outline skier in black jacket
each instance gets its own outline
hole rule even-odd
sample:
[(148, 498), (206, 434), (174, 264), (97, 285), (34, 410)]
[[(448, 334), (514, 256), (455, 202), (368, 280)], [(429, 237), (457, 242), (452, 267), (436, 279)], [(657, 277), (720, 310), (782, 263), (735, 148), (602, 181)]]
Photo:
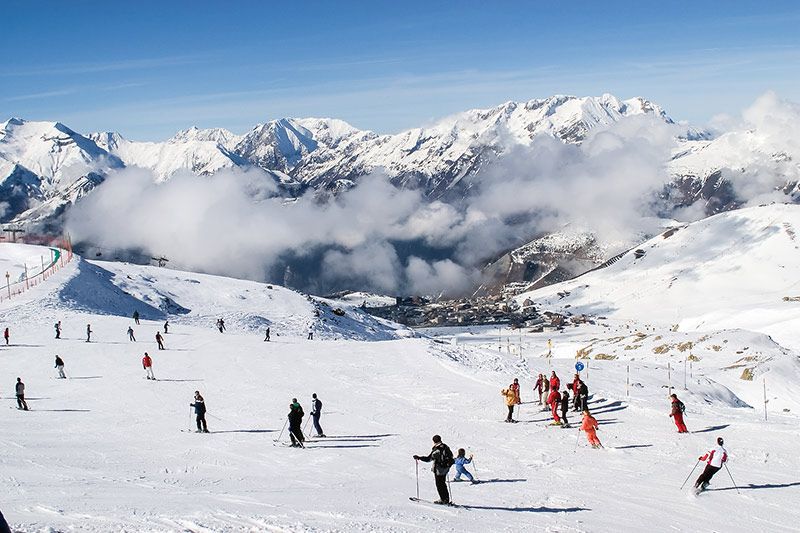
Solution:
[(318, 398), (316, 393), (312, 393), (312, 410), (311, 414), (313, 422), (314, 427), (317, 433), (317, 437), (326, 437), (321, 427), (320, 422), (322, 403)]
[(566, 388), (561, 395), (561, 407), (562, 427), (570, 427), (567, 419), (567, 414), (569, 410), (570, 398), (569, 394)]
[(55, 357), (55, 368), (58, 370), (60, 379), (66, 379), (66, 377), (64, 371), (64, 366), (65, 366), (63, 361), (58, 354)]
[(194, 402), (189, 405), (195, 409), (197, 428), (197, 432), (209, 433), (205, 418), (206, 408), (204, 400), (199, 391), (195, 391)]
[(17, 381), (15, 387), (16, 397), (18, 405), (18, 409), (28, 410), (28, 407), (24, 397), (25, 389), (25, 385), (18, 376)]
[(432, 471), (434, 474), (436, 487), (440, 499), (434, 502), (437, 504), (450, 505), (450, 498), (447, 483), (447, 477), (450, 469), (454, 463), (454, 458), (451, 450), (441, 439), (440, 435), (434, 435), (432, 439), (434, 444), (429, 455), (425, 456), (414, 455), (413, 458), (418, 461), (429, 462), (433, 461)]
[(305, 439), (302, 432), (302, 421), (304, 414), (302, 407), (298, 402), (296, 398), (293, 398), (289, 407), (291, 411), (288, 413), (289, 427), (289, 431), (292, 444), (292, 447), (302, 447), (302, 443)]
[(579, 406), (578, 412), (582, 412), (588, 410), (588, 388), (586, 384), (581, 380), (579, 383), (578, 396), (577, 402)]

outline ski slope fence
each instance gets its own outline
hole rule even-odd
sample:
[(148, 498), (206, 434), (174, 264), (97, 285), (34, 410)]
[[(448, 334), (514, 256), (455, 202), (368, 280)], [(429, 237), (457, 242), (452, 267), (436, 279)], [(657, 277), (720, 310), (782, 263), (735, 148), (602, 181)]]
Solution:
[[(42, 283), (72, 260), (73, 256), (71, 241), (69, 236), (57, 236), (29, 234), (18, 238), (13, 242), (19, 243), (45, 246), (50, 249), (50, 257), (41, 256), (39, 264), (24, 265), (24, 272), (18, 280), (12, 283), (10, 272), (0, 273), (0, 279), (5, 273), (6, 283), (0, 289), (0, 302), (12, 299), (20, 295), (29, 289)], [(1, 239), (0, 242), (10, 242)]]

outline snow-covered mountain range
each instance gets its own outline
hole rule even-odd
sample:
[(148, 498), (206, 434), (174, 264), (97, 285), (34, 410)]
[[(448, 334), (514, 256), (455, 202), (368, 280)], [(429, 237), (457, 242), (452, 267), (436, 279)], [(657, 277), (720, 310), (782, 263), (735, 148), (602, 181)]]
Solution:
[[(529, 144), (537, 135), (546, 135), (570, 143), (580, 143), (591, 130), (607, 127), (627, 117), (646, 114), (668, 123), (674, 123), (659, 106), (641, 98), (620, 100), (610, 95), (595, 97), (556, 96), (519, 103), (509, 102), (493, 108), (467, 111), (429, 125), (388, 136), (360, 130), (336, 119), (280, 119), (260, 124), (241, 136), (221, 128), (208, 129), (188, 128), (164, 142), (134, 142), (115, 132), (90, 133), (82, 135), (61, 124), (10, 119), (0, 125), (0, 201), (6, 202), (3, 220), (44, 221), (60, 214), (61, 210), (100, 183), (109, 170), (131, 165), (152, 170), (159, 180), (165, 180), (181, 170), (204, 176), (225, 168), (258, 167), (271, 173), (289, 196), (309, 188), (335, 192), (346, 189), (367, 173), (382, 169), (398, 186), (421, 188), (431, 197), (443, 197), (465, 178), (474, 176), (488, 163), (501, 157), (512, 147)], [(683, 128), (683, 139), (692, 140), (708, 138), (707, 134), (691, 128)]]

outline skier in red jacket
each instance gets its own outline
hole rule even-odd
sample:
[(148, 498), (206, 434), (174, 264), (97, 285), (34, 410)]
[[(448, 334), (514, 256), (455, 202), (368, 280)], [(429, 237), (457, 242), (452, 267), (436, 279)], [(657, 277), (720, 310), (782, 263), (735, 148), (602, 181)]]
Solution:
[(560, 380), (557, 376), (555, 371), (553, 371), (550, 380), (550, 389), (553, 390), (559, 391), (560, 389)]
[(154, 374), (152, 368), (152, 359), (146, 351), (142, 360), (142, 365), (146, 372), (146, 377), (149, 381), (150, 379), (155, 380)]
[(671, 414), (668, 416), (672, 417), (678, 429), (678, 433), (688, 433), (688, 430), (684, 422), (683, 418), (683, 414), (685, 410), (684, 404), (678, 399), (676, 394), (670, 394), (671, 402)]
[(558, 409), (560, 402), (561, 396), (557, 388), (551, 389), (547, 402), (551, 409), (553, 420), (552, 425), (562, 425), (558, 414)]

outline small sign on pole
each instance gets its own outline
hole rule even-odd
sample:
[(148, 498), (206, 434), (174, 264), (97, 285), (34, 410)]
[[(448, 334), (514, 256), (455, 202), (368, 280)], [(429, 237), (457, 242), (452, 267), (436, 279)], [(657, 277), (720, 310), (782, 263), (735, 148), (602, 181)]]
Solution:
[(584, 368), (584, 364), (581, 362), (579, 361), (575, 363), (575, 368), (577, 372), (581, 372)]

